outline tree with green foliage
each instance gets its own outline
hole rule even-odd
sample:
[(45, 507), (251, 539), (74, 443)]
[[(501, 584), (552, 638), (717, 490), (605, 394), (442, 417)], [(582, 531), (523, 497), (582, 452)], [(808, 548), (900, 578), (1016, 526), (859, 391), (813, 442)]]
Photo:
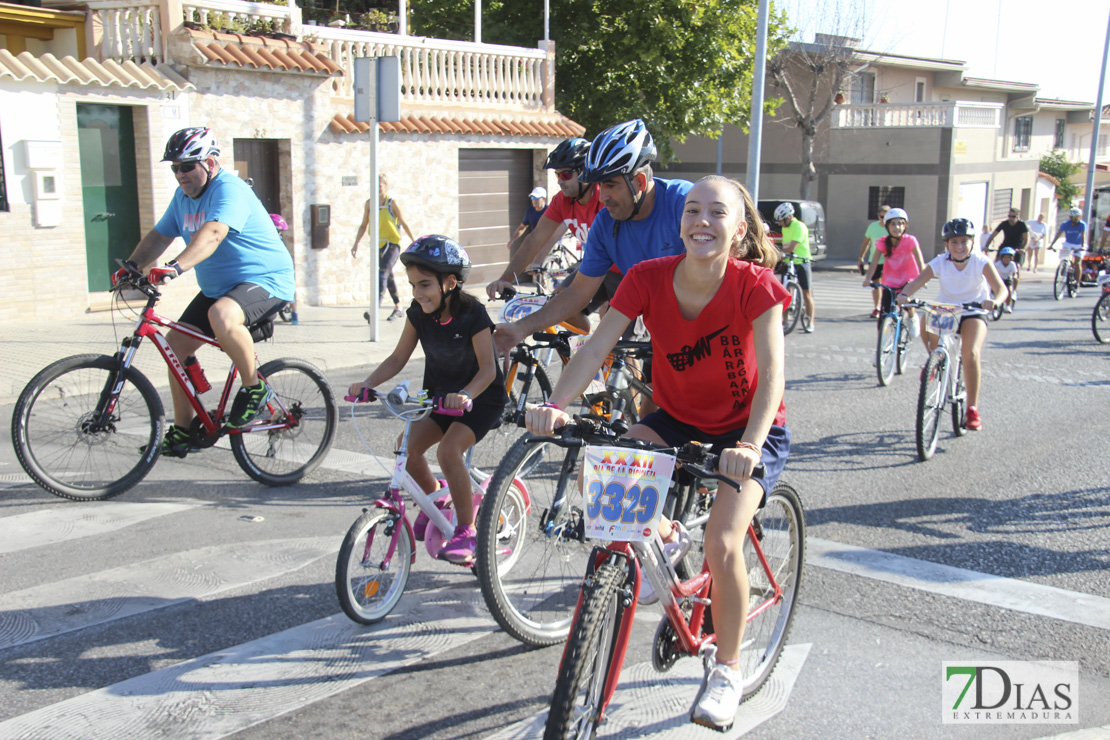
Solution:
[[(551, 37), (556, 43), (556, 108), (585, 127), (589, 137), (614, 124), (642, 117), (655, 137), (663, 163), (674, 160), (671, 142), (683, 142), (689, 135), (718, 136), (725, 121), (748, 129), (758, 0), (639, 0), (633, 3), (610, 0), (551, 0)], [(535, 0), (483, 0), (482, 41), (532, 48), (542, 36), (543, 19)], [(473, 0), (410, 0), (413, 34), (470, 41), (473, 30)], [(786, 19), (776, 12), (769, 23), (767, 55), (773, 57), (786, 43)], [(772, 114), (781, 100), (767, 101), (766, 110)]]
[(1078, 187), (1067, 179), (1081, 169), (1080, 164), (1069, 162), (1064, 151), (1057, 149), (1043, 156), (1040, 161), (1040, 171), (1050, 175), (1056, 179), (1059, 183), (1056, 188), (1056, 194), (1059, 200), (1060, 207), (1065, 210), (1070, 209), (1078, 192)]

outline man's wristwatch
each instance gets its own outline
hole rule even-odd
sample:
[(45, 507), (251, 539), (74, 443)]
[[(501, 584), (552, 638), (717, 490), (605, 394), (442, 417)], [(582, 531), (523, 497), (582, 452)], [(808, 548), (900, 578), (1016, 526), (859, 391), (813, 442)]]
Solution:
[(176, 272), (178, 276), (182, 275), (184, 271), (176, 259), (171, 261), (166, 264), (167, 267), (172, 267)]

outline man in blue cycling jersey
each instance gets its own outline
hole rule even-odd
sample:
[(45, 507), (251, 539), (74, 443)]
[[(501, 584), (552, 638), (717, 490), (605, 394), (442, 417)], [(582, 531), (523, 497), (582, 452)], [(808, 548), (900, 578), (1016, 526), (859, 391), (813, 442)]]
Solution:
[(578, 272), (570, 285), (555, 295), (539, 310), (512, 324), (498, 324), (493, 335), (498, 351), (505, 354), (525, 337), (572, 316), (586, 307), (614, 265), (623, 273), (641, 261), (686, 252), (680, 233), (680, 224), (686, 195), (693, 185), (689, 181), (654, 178), (650, 164), (657, 155), (656, 145), (642, 120), (636, 119), (610, 128), (600, 133), (592, 143), (579, 179), (583, 183), (596, 183), (604, 209), (598, 213), (591, 226)]
[(1069, 220), (1061, 224), (1049, 248), (1055, 245), (1060, 236), (1064, 234), (1065, 240), (1060, 253), (1060, 261), (1067, 261), (1070, 257), (1073, 261), (1073, 275), (1077, 291), (1081, 284), (1082, 268), (1082, 260), (1086, 253), (1085, 239), (1087, 231), (1087, 223), (1081, 219), (1082, 211), (1077, 207), (1072, 207), (1069, 212)]
[[(242, 387), (233, 404), (226, 426), (243, 428), (263, 411), (273, 392), (257, 375), (254, 341), (247, 327), (277, 313), (285, 303), (294, 299), (295, 284), (292, 260), (265, 207), (245, 182), (219, 165), (220, 148), (210, 128), (194, 127), (177, 131), (168, 141), (162, 161), (169, 161), (179, 186), (165, 214), (134, 250), (128, 261), (146, 272), (151, 283), (164, 283), (195, 267), (200, 291), (183, 313), (179, 322), (215, 338), (239, 371)], [(174, 421), (163, 442), (161, 454), (182, 457), (189, 451), (189, 428), (195, 413), (184, 390), (172, 379), (170, 385), (174, 403)], [(179, 358), (190, 358), (204, 342), (172, 329), (166, 339)], [(175, 259), (159, 267), (154, 263), (178, 236), (187, 246)], [(125, 267), (114, 275), (115, 283), (128, 272)]]

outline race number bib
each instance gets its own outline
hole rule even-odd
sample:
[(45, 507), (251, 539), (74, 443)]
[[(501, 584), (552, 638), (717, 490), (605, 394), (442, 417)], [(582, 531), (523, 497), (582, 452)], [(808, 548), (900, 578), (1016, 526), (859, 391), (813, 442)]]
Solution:
[(649, 541), (656, 533), (676, 461), (674, 456), (663, 453), (616, 447), (591, 446), (586, 448), (584, 463), (584, 486), (585, 537), (609, 541)]
[(499, 313), (499, 323), (506, 323), (515, 322), (539, 310), (547, 302), (547, 296), (539, 295), (517, 295), (503, 305)]
[(955, 335), (958, 331), (962, 312), (961, 307), (940, 305), (930, 307), (927, 329), (930, 333), (940, 336)]

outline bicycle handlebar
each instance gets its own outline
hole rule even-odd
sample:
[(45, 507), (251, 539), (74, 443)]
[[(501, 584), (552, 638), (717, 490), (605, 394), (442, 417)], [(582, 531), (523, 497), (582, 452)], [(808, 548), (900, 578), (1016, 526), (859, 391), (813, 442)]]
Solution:
[[(450, 409), (443, 406), (444, 396), (436, 396), (419, 402), (421, 406), (434, 406), (435, 412), (450, 416), (461, 416), (473, 409), (473, 403), (471, 399), (467, 399), (463, 409)], [(364, 388), (357, 396), (345, 395), (344, 400), (356, 404), (377, 401), (382, 395), (375, 390), (370, 388)], [(396, 399), (392, 398), (393, 392), (386, 396), (395, 405), (402, 405), (408, 400), (407, 389), (405, 397)]]

